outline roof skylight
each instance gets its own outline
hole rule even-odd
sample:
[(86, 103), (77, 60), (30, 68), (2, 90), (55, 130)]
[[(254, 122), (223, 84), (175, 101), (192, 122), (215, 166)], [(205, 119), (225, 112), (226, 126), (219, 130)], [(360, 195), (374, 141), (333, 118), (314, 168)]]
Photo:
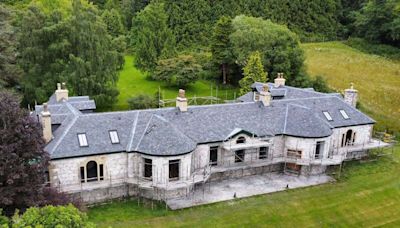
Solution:
[(88, 145), (87, 138), (85, 133), (79, 133), (78, 135), (78, 139), (80, 147), (87, 147)]
[(109, 133), (112, 145), (113, 144), (118, 144), (120, 143), (117, 131), (115, 130), (111, 130), (113, 131), (109, 131)]
[(350, 118), (346, 112), (344, 111), (346, 110), (340, 110), (340, 112), (344, 119), (350, 119)]
[(324, 116), (325, 116), (328, 121), (332, 121), (333, 120), (329, 112), (327, 111), (323, 111)]

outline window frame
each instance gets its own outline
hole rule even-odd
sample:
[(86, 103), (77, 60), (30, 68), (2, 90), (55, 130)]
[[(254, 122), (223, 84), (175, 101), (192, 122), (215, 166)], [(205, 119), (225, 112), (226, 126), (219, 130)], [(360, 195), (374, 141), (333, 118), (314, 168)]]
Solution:
[[(234, 153), (234, 163), (243, 163), (245, 160), (245, 150), (236, 150)], [(240, 155), (238, 154), (240, 151)]]
[[(118, 131), (116, 130), (109, 130), (109, 134), (110, 140), (112, 144), (120, 144), (120, 140), (119, 138)], [(115, 139), (116, 139), (116, 141), (112, 140)]]
[[(82, 147), (89, 147), (89, 143), (88, 142), (86, 133), (79, 133), (77, 134), (79, 146)], [(83, 137), (85, 138), (81, 138), (81, 136)], [(81, 141), (81, 139), (83, 140), (85, 141)]]
[[(218, 153), (219, 147), (217, 146), (212, 146), (211, 148), (210, 146), (209, 158), (209, 162), (211, 166), (217, 166), (218, 164)], [(216, 154), (216, 158), (214, 162), (211, 158), (211, 157), (212, 152), (215, 152)]]
[(236, 144), (242, 144), (246, 143), (246, 138), (243, 136), (241, 136), (236, 139)]
[(333, 119), (330, 113), (328, 112), (330, 111), (322, 111), (323, 114), (328, 121), (333, 121)]
[[(260, 147), (259, 150), (259, 159), (262, 160), (268, 159), (268, 157), (269, 147), (265, 146), (263, 147)], [(264, 149), (265, 147), (265, 151), (262, 151), (262, 148)], [(261, 153), (266, 153), (262, 155)]]
[(350, 119), (350, 118), (346, 111), (342, 109), (339, 110), (339, 111), (344, 119), (346, 120)]
[[(96, 182), (104, 180), (104, 164), (99, 162), (95, 160), (91, 160), (87, 162), (86, 163), (84, 166), (80, 166), (79, 170), (80, 182), (81, 183)], [(88, 180), (88, 169), (87, 167), (90, 162), (94, 162), (96, 165), (96, 177), (92, 177), (94, 178), (90, 180)]]
[[(143, 158), (143, 177), (146, 179), (152, 180), (153, 174), (153, 168), (152, 159), (147, 158)], [(147, 171), (150, 172), (150, 175), (146, 175)], [(146, 168), (146, 166), (150, 166), (150, 169)]]
[[(179, 180), (180, 176), (180, 166), (181, 160), (179, 159), (175, 159), (173, 160), (169, 160), (168, 167), (168, 173), (169, 181), (175, 181)], [(171, 166), (176, 166), (177, 171), (176, 176), (172, 176), (171, 174), (175, 174), (175, 172), (171, 172)]]

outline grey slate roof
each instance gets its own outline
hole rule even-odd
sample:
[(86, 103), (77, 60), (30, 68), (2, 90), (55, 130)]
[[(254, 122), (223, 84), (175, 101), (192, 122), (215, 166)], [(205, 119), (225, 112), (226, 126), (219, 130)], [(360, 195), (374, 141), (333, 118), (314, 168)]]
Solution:
[[(294, 88), (285, 86), (287, 97), (280, 100), (273, 100), (270, 106), (264, 107), (261, 102), (245, 102), (225, 104), (198, 106), (189, 106), (188, 112), (181, 112), (176, 108), (169, 108), (146, 110), (137, 110), (121, 112), (94, 113), (82, 114), (73, 104), (66, 102), (49, 105), (53, 123), (61, 123), (60, 127), (54, 132), (54, 139), (45, 147), (50, 154), (52, 159), (126, 151), (161, 156), (179, 155), (193, 151), (197, 144), (222, 141), (231, 135), (237, 129), (242, 129), (258, 136), (277, 135), (289, 135), (297, 137), (306, 137), (319, 138), (328, 136), (332, 134), (332, 128), (375, 123), (372, 119), (346, 103), (336, 94), (324, 94), (313, 91)], [(77, 133), (86, 133), (89, 147), (79, 147)], [(109, 135), (109, 130), (116, 130), (120, 140), (120, 144), (112, 144)], [(340, 114), (339, 109), (345, 110), (351, 119), (345, 120)], [(334, 121), (328, 121), (323, 114), (322, 111), (329, 111)], [(297, 94), (301, 98), (293, 98)]]

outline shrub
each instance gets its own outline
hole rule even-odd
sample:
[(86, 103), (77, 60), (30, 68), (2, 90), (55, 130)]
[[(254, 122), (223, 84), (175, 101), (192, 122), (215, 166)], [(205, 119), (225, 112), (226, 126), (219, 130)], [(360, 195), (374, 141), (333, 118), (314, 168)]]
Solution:
[(129, 98), (127, 102), (128, 102), (130, 109), (134, 110), (137, 109), (144, 109), (157, 108), (158, 106), (158, 101), (157, 99), (146, 94), (141, 94), (134, 97), (130, 98)]
[(32, 207), (28, 209), (23, 215), (15, 214), (12, 219), (13, 226), (14, 228), (27, 227), (42, 227), (46, 228), (61, 227), (68, 227), (72, 228), (79, 227), (95, 227), (95, 225), (89, 222), (86, 214), (80, 211), (71, 204), (67, 206), (48, 206), (40, 208), (36, 207)]

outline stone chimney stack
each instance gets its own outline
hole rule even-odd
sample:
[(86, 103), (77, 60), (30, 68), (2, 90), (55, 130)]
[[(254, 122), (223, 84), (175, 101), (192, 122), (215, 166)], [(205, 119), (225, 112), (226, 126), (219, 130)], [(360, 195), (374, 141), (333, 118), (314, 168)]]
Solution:
[(43, 110), (41, 113), (41, 121), (43, 132), (43, 138), (44, 138), (46, 143), (47, 143), (51, 140), (53, 136), (52, 135), (51, 115), (48, 109), (48, 107), (47, 103), (44, 103), (43, 106)]
[(345, 102), (349, 104), (355, 108), (356, 108), (357, 101), (358, 97), (358, 90), (354, 89), (354, 86), (352, 82), (350, 88), (345, 90), (344, 93), (344, 98)]
[(269, 89), (268, 84), (264, 84), (263, 87), (262, 91), (260, 92), (259, 99), (265, 107), (266, 106), (270, 106), (271, 100), (271, 94), (269, 93)]
[(278, 73), (277, 78), (275, 78), (274, 83), (274, 87), (278, 87), (286, 85), (285, 84), (285, 80), (283, 76), (283, 73)]
[(68, 90), (66, 89), (66, 85), (65, 83), (59, 84), (61, 83), (57, 83), (57, 90), (55, 91), (56, 101), (59, 102), (62, 100), (68, 100)]
[(185, 96), (185, 90), (181, 89), (179, 89), (179, 94), (177, 98), (176, 99), (176, 107), (178, 107), (181, 112), (186, 112), (188, 108), (188, 104), (187, 99)]

